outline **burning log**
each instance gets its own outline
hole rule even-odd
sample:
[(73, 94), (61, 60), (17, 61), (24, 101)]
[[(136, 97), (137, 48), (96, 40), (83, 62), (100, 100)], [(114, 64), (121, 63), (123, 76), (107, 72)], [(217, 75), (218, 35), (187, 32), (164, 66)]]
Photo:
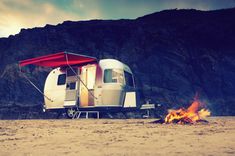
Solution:
[(195, 100), (188, 109), (182, 108), (177, 110), (173, 110), (169, 111), (168, 115), (165, 118), (165, 123), (172, 123), (187, 124), (191, 124), (196, 123), (196, 122), (201, 120), (208, 116), (210, 116), (210, 114), (209, 110), (204, 109), (204, 108), (200, 110), (199, 109), (202, 105), (200, 101), (199, 100)]
[(200, 109), (201, 106), (202, 108), (202, 104), (199, 100), (195, 100), (187, 109), (183, 108), (181, 108), (177, 110), (168, 110), (168, 113), (164, 120), (162, 119), (152, 122), (153, 123), (164, 123), (168, 124), (172, 123), (179, 124), (192, 124), (200, 122), (207, 123), (209, 122), (203, 119), (206, 118), (204, 117), (210, 116), (210, 111), (206, 109)]

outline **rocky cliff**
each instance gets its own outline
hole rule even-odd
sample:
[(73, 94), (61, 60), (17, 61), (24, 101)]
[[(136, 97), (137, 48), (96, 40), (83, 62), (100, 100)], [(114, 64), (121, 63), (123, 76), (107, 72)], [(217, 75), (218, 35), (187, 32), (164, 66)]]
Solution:
[[(99, 58), (115, 58), (129, 65), (133, 70), (142, 102), (146, 99), (151, 98), (153, 103), (164, 103), (167, 108), (184, 106), (188, 106), (192, 100), (196, 92), (200, 94), (200, 99), (204, 101), (212, 112), (213, 115), (235, 115), (235, 9), (227, 9), (223, 10), (209, 11), (185, 10), (168, 10), (155, 13), (132, 20), (120, 19), (122, 20), (97, 20), (73, 22), (74, 21), (66, 21), (55, 26), (51, 25), (47, 25), (41, 28), (23, 29), (19, 34), (5, 38), (0, 38), (0, 86), (0, 97), (1, 117), (13, 108), (20, 107), (25, 107), (34, 109), (40, 106), (43, 102), (42, 96), (24, 80), (18, 69), (18, 61), (25, 59), (58, 52), (65, 51), (93, 56)], [(30, 67), (27, 70), (30, 79), (38, 84), (42, 90), (48, 69)], [(18, 113), (19, 115), (21, 111), (14, 111)]]

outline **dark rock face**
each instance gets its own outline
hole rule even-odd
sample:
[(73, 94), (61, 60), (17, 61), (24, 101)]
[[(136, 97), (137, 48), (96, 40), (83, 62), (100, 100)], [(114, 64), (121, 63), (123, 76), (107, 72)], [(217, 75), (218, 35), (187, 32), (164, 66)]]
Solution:
[[(38, 107), (43, 103), (43, 99), (41, 95), (25, 81), (19, 71), (17, 63), (21, 60), (62, 51), (66, 51), (93, 56), (100, 59), (105, 58), (115, 58), (129, 65), (134, 72), (141, 101), (151, 98), (153, 102), (167, 103), (166, 108), (185, 106), (186, 108), (192, 100), (196, 92), (199, 92), (200, 99), (204, 101), (212, 112), (213, 115), (235, 115), (235, 8), (215, 11), (177, 10), (168, 10), (152, 14), (132, 20), (98, 20), (75, 22), (67, 21), (56, 26), (48, 25), (42, 28), (24, 29), (17, 35), (6, 38), (0, 38), (0, 59), (1, 63), (0, 68), (0, 101), (1, 107), (0, 112), (4, 112), (5, 107), (10, 108), (16, 106), (23, 106)], [(41, 89), (43, 89), (43, 85), (49, 69), (35, 67), (31, 67), (26, 70), (28, 70), (30, 79), (38, 84)]]

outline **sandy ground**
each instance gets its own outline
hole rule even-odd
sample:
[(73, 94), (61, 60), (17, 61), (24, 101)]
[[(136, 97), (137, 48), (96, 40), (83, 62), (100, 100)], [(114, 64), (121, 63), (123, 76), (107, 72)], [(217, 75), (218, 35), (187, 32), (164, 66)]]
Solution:
[(147, 119), (143, 120), (137, 119), (120, 120), (106, 119), (98, 119), (60, 120), (4, 120), (0, 121), (0, 156), (19, 155), (47, 155), (51, 156), (56, 155), (87, 155), (91, 156), (102, 155), (102, 156), (109, 155), (143, 156), (154, 155), (209, 155), (207, 156), (235, 155), (235, 117), (214, 117), (208, 119), (210, 124), (184, 125), (149, 124), (149, 122), (155, 119)]

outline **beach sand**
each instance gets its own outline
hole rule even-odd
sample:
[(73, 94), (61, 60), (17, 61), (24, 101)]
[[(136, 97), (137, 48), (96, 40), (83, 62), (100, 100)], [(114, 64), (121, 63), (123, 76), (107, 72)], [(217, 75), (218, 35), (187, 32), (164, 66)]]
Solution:
[(235, 117), (213, 117), (208, 118), (209, 124), (184, 125), (166, 124), (150, 124), (155, 119), (130, 119), (124, 120), (104, 119), (88, 119), (66, 120), (0, 120), (0, 156), (19, 155), (39, 155), (43, 156), (46, 155), (50, 156), (57, 155), (78, 155), (101, 156), (110, 155), (116, 156), (123, 155), (128, 156), (175, 155), (179, 156), (180, 155), (205, 155), (210, 156), (235, 155)]

